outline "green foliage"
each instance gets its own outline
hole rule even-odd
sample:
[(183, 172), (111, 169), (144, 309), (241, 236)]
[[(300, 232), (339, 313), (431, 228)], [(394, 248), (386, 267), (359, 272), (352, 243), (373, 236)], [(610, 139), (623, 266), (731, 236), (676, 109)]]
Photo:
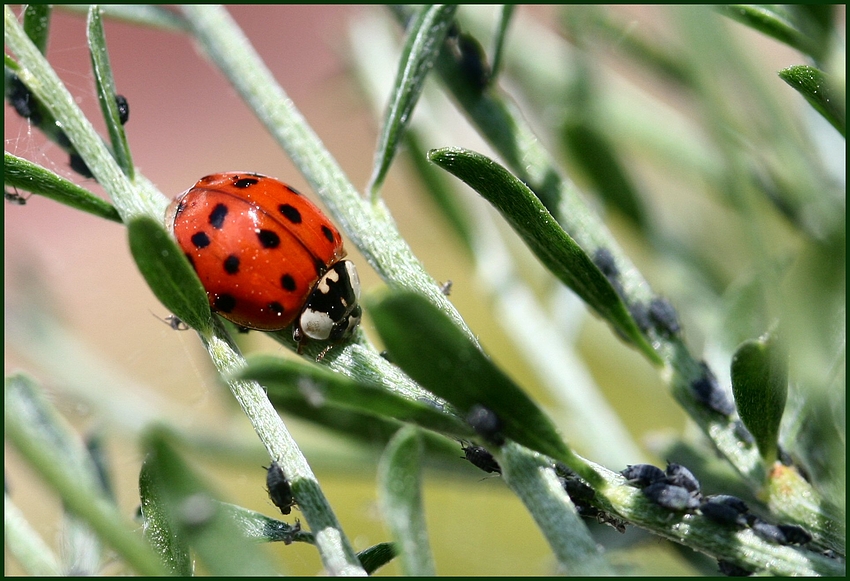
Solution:
[(839, 93), (834, 87), (829, 75), (813, 67), (804, 65), (796, 65), (783, 70), (778, 73), (783, 80), (798, 91), (809, 103), (812, 107), (836, 128), (846, 138), (846, 105), (843, 92)]
[[(401, 573), (422, 575), (445, 572), (437, 546), (481, 533), (478, 520), (452, 524), (452, 534), (425, 525), (433, 508), (429, 484), (458, 487), (473, 449), (499, 465), (499, 490), (514, 494), (550, 550), (548, 573), (621, 574), (624, 551), (641, 562), (627, 573), (663, 574), (648, 547), (613, 541), (597, 525), (636, 526), (712, 559), (678, 558), (680, 573), (712, 574), (718, 559), (748, 572), (783, 575), (844, 575), (844, 478), (845, 240), (843, 175), (829, 174), (830, 153), (799, 109), (809, 105), (845, 136), (844, 78), (834, 73), (843, 56), (837, 10), (820, 7), (674, 7), (665, 12), (662, 36), (631, 29), (614, 9), (574, 6), (558, 8), (561, 36), (525, 17), (525, 7), (391, 6), (351, 21), (350, 67), (376, 111), (384, 111), (368, 187), (360, 193), (295, 106), (227, 11), (215, 6), (153, 7), (116, 6), (86, 9), (93, 82), (108, 139), (100, 137), (46, 57), (53, 13), (48, 7), (5, 8), (5, 96), (16, 112), (90, 173), (110, 202), (27, 159), (5, 152), (6, 198), (28, 192), (127, 226), (130, 253), (161, 305), (196, 331), (226, 391), (226, 417), (253, 429), (250, 441), (239, 440), (216, 419), (211, 434), (148, 403), (149, 386), (127, 379), (89, 352), (31, 292), (8, 308), (7, 341), (35, 368), (59, 381), (38, 381), (18, 372), (6, 376), (6, 441), (63, 503), (69, 558), (48, 546), (6, 494), (6, 547), (28, 574), (102, 573), (106, 546), (117, 556), (122, 573), (191, 575), (196, 561), (211, 575), (277, 574), (266, 548), (315, 552), (327, 575), (372, 573), (398, 556)], [(106, 42), (103, 18), (159, 28), (194, 41), (286, 153), (387, 289), (365, 288), (363, 328), (343, 345), (307, 345), (303, 353), (241, 356), (245, 343), (211, 312), (199, 279), (162, 224), (168, 200), (135, 167), (115, 101), (117, 88)], [(671, 511), (619, 475), (625, 464), (645, 462), (646, 451), (617, 414), (632, 407), (653, 419), (668, 414), (677, 401), (693, 428), (663, 438), (647, 451), (692, 468), (703, 487), (687, 495), (741, 494), (765, 522), (802, 525), (813, 538), (802, 546), (763, 538), (752, 526), (717, 522), (696, 503), (686, 511)], [(408, 177), (431, 199), (466, 263), (439, 265), (474, 277), (479, 306), (505, 335), (500, 342), (428, 273), (389, 213), (396, 202), (389, 177), (404, 157), (412, 162)], [(308, 438), (291, 434), (281, 415), (342, 436), (333, 454), (310, 451), (311, 464), (342, 454), (346, 486), (364, 479), (379, 493), (385, 529), (363, 518), (372, 547), (356, 552), (345, 531), (353, 527), (350, 515), (340, 519), (305, 456)], [(293, 525), (229, 501), (204, 468), (247, 461), (253, 468), (275, 461), (291, 488), (299, 517)], [(143, 535), (117, 506), (104, 445), (120, 425), (143, 450), (138, 488)], [(814, 62), (777, 72), (806, 102), (757, 65), (751, 45), (739, 46), (729, 28), (748, 28), (754, 42), (782, 42)], [(46, 386), (81, 397), (103, 425), (87, 447), (48, 396)], [(489, 545), (506, 536), (519, 552), (524, 543), (502, 497), (488, 509), (507, 524), (473, 545), (484, 561), (500, 562)], [(611, 38), (630, 76), (658, 82), (650, 93), (636, 88), (608, 69)], [(588, 311), (607, 323), (607, 341), (588, 347), (579, 330), (590, 327)], [(605, 373), (617, 373), (625, 388), (612, 405), (600, 391)], [(288, 330), (268, 336), (292, 352), (296, 347)], [(455, 133), (462, 125), (484, 141), (473, 146)], [(781, 350), (773, 336), (754, 340), (766, 328), (782, 328)], [(655, 393), (638, 382), (647, 372), (656, 380)], [(668, 90), (676, 109), (653, 97)], [(731, 385), (737, 407), (724, 405)]]
[(733, 392), (738, 412), (744, 424), (753, 435), (763, 459), (770, 464), (777, 459), (779, 429), (787, 397), (787, 360), (778, 344), (774, 333), (756, 340), (745, 341), (736, 351), (732, 361), (731, 375)]
[(128, 232), (130, 248), (137, 265), (159, 300), (183, 322), (205, 334), (210, 333), (211, 323), (211, 315), (206, 294), (200, 281), (183, 253), (161, 224), (147, 217), (141, 217), (131, 220), (128, 226)]

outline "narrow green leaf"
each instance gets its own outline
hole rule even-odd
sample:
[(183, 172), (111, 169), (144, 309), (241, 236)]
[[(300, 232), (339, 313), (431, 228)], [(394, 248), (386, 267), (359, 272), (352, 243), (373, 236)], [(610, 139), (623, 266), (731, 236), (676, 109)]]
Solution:
[(307, 531), (303, 531), (297, 520), (294, 525), (268, 517), (260, 513), (233, 504), (218, 502), (219, 507), (239, 528), (242, 535), (249, 539), (260, 542), (282, 542), (287, 545), (293, 542), (301, 542), (311, 544), (315, 543), (313, 534)]
[(237, 378), (255, 380), (267, 387), (271, 398), (278, 392), (298, 392), (314, 403), (319, 402), (332, 404), (382, 418), (391, 418), (401, 421), (414, 423), (422, 427), (461, 438), (470, 437), (473, 433), (465, 423), (425, 402), (413, 401), (387, 391), (377, 385), (353, 379), (318, 366), (270, 355), (249, 356), (247, 366), (237, 372)]
[(740, 417), (753, 436), (763, 459), (769, 463), (776, 461), (777, 457), (779, 429), (787, 397), (787, 361), (773, 333), (755, 340), (749, 340), (740, 345), (732, 359), (731, 374), (733, 393)]
[(45, 4), (30, 5), (25, 6), (23, 18), (23, 26), (24, 30), (27, 35), (42, 54), (46, 54), (49, 33), (49, 29), (52, 6)]
[(548, 461), (509, 442), (500, 449), (503, 471), (502, 476), (506, 483), (526, 506), (552, 549), (559, 566), (559, 573), (579, 576), (586, 575), (606, 575), (612, 573), (603, 553), (599, 549), (596, 541), (579, 515), (575, 506)]
[(191, 576), (193, 568), (187, 538), (178, 534), (174, 521), (175, 515), (173, 515), (156, 480), (156, 474), (150, 462), (143, 462), (139, 476), (140, 508), (144, 524), (143, 530), (146, 538), (154, 550), (159, 556), (162, 563), (172, 575), (185, 576)]
[(821, 70), (807, 65), (795, 65), (779, 71), (780, 78), (800, 93), (816, 111), (822, 115), (842, 136), (846, 137), (846, 98), (837, 88), (832, 78)]
[(527, 447), (572, 465), (572, 455), (549, 419), (526, 394), (492, 363), (445, 314), (423, 297), (411, 292), (395, 292), (375, 301), (369, 309), (376, 327), (394, 362), (423, 387), (454, 405), (465, 415), (477, 404), (493, 411), (502, 423), (501, 434)]
[(69, 206), (115, 222), (121, 223), (122, 219), (113, 206), (85, 189), (67, 180), (47, 169), (8, 152), (4, 152), (4, 184), (13, 187), (52, 199)]
[(370, 575), (378, 569), (391, 561), (398, 553), (395, 544), (390, 542), (384, 542), (375, 545), (358, 553), (357, 555), (364, 570)]
[(266, 576), (278, 574), (255, 543), (240, 533), (238, 525), (229, 513), (223, 509), (208, 485), (191, 470), (175, 451), (170, 435), (163, 429), (153, 429), (144, 439), (146, 453), (145, 468), (148, 472), (146, 486), (164, 514), (172, 534), (168, 548), (180, 558), (182, 568), (182, 548), (173, 539), (183, 539), (193, 550), (208, 572), (215, 576), (258, 575)]
[(147, 216), (140, 216), (131, 220), (128, 226), (130, 249), (138, 267), (151, 289), (164, 306), (182, 321), (204, 334), (210, 333), (212, 321), (206, 292), (188, 260), (162, 225)]
[(112, 547), (121, 558), (142, 575), (153, 576), (164, 574), (164, 570), (148, 546), (137, 537), (135, 528), (104, 494), (97, 481), (96, 470), (82, 444), (54, 407), (50, 404), (32, 379), (20, 373), (6, 377), (4, 405), (6, 438), (29, 464), (61, 498), (65, 507), (85, 522), (95, 531), (102, 542)]
[(798, 50), (817, 59), (820, 55), (821, 51), (813, 39), (802, 32), (794, 23), (791, 15), (778, 6), (762, 5), (729, 5), (718, 7), (721, 13)]
[(135, 172), (125, 132), (119, 117), (118, 106), (116, 102), (116, 90), (112, 73), (102, 20), (102, 15), (99, 6), (93, 4), (89, 10), (88, 21), (88, 41), (99, 101), (109, 134), (114, 157), (119, 166), (127, 177), (133, 181)]
[(429, 542), (423, 509), (421, 489), (421, 467), (422, 445), (415, 427), (409, 426), (399, 431), (389, 443), (378, 466), (379, 498), (384, 521), (392, 533), (400, 552), (402, 575), (427, 576), (435, 576), (435, 568)]
[(420, 12), (410, 28), (400, 61), (397, 73), (376, 151), (373, 172), (368, 190), (374, 199), (380, 189), (422, 90), (425, 79), (441, 49), (447, 31), (453, 20), (458, 5), (436, 5), (424, 7)]
[(625, 304), (609, 281), (592, 260), (564, 230), (546, 209), (537, 197), (527, 186), (496, 162), (480, 154), (459, 148), (445, 148), (429, 152), (429, 159), (462, 180), (495, 206), (541, 261), (550, 271), (575, 292), (591, 307), (655, 362), (660, 364), (660, 358), (641, 332)]
[(511, 4), (502, 5), (499, 15), (499, 20), (496, 27), (496, 33), (493, 42), (490, 77), (489, 82), (493, 82), (497, 77), (502, 67), (504, 48), (507, 30), (514, 13), (515, 5)]

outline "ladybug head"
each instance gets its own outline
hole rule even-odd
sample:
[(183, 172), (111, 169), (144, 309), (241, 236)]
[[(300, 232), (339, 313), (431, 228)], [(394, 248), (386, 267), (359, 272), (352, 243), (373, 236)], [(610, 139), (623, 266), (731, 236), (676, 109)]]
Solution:
[(348, 338), (360, 323), (362, 311), (359, 304), (360, 290), (359, 278), (354, 264), (346, 259), (334, 264), (318, 281), (312, 291), (296, 323), (292, 336), (299, 344), (308, 339), (335, 342)]

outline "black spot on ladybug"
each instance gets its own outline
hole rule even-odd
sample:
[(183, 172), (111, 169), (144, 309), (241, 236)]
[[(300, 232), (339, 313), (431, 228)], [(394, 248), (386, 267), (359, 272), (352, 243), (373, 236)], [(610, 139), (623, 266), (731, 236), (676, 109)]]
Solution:
[(285, 291), (294, 292), (297, 288), (296, 282), (294, 278), (289, 274), (285, 274), (280, 278), (281, 286)]
[(195, 247), (199, 249), (206, 248), (211, 243), (209, 236), (204, 232), (197, 232), (191, 236), (190, 240)]
[(638, 464), (636, 465), (628, 465), (628, 467), (619, 473), (632, 485), (639, 488), (643, 488), (657, 482), (662, 481), (666, 478), (664, 471), (654, 465), (646, 464)]
[(334, 232), (328, 227), (324, 225), (321, 227), (322, 231), (322, 232), (325, 237), (329, 242), (333, 243), (335, 240)]
[(229, 255), (224, 261), (223, 265), (226, 272), (231, 275), (239, 273), (240, 262), (239, 258), (234, 255)]
[(728, 576), (751, 576), (753, 572), (728, 561), (720, 559), (718, 561), (718, 569), (721, 574)]
[(682, 487), (673, 485), (663, 481), (659, 481), (652, 484), (643, 489), (643, 494), (650, 500), (656, 504), (671, 511), (680, 512), (696, 510), (699, 506), (699, 501), (691, 495), (689, 491)]
[(208, 219), (209, 223), (213, 228), (220, 229), (222, 228), (224, 221), (228, 213), (228, 207), (224, 204), (220, 203), (215, 206), (210, 214)]
[(484, 448), (480, 446), (470, 444), (466, 445), (461, 441), (461, 446), (464, 453), (464, 458), (475, 466), (484, 471), (490, 473), (496, 473), (501, 474), (501, 468), (491, 453)]
[(86, 178), (92, 178), (94, 177), (92, 173), (83, 159), (78, 153), (75, 152), (70, 154), (69, 161), (70, 168), (82, 176)]
[(263, 248), (270, 249), (277, 248), (280, 244), (280, 237), (274, 232), (270, 230), (260, 230), (257, 234), (259, 241)]
[(119, 122), (123, 125), (127, 123), (129, 119), (129, 105), (127, 99), (123, 95), (117, 94), (115, 96), (115, 100), (118, 111), (119, 118)]
[(730, 400), (725, 392), (720, 387), (715, 376), (705, 362), (701, 362), (702, 376), (694, 381), (691, 385), (694, 395), (697, 400), (711, 409), (723, 415), (728, 416), (735, 412), (735, 404)]
[(680, 327), (675, 310), (668, 300), (656, 296), (649, 304), (648, 313), (649, 317), (655, 324), (656, 330), (661, 334), (667, 336), (671, 336), (676, 334), (680, 331)]
[(478, 434), (490, 442), (496, 445), (503, 445), (504, 439), (500, 433), (502, 426), (502, 422), (493, 411), (479, 404), (474, 404), (470, 409), (466, 417), (466, 421), (473, 429)]
[(315, 261), (314, 259), (314, 265), (316, 272), (319, 277), (321, 277), (325, 274), (326, 270), (326, 266), (322, 260), (320, 260), (316, 259)]
[(294, 224), (300, 224), (302, 221), (302, 217), (298, 209), (291, 205), (287, 204), (280, 204), (278, 207), (279, 213), (283, 216), (290, 222)]
[(270, 499), (280, 510), (282, 514), (289, 515), (293, 506), (297, 504), (292, 493), (291, 486), (277, 462), (273, 462), (267, 469), (266, 482), (267, 490)]
[(252, 177), (250, 178), (242, 178), (234, 180), (233, 185), (238, 188), (245, 189), (251, 186), (255, 185), (260, 181), (257, 179)]
[(279, 315), (283, 313), (284, 312), (284, 308), (283, 307), (280, 303), (275, 301), (276, 302), (273, 302), (269, 303), (268, 308), (273, 312)]
[(219, 311), (227, 313), (231, 312), (235, 308), (237, 300), (231, 295), (225, 293), (217, 295), (214, 300), (214, 308)]

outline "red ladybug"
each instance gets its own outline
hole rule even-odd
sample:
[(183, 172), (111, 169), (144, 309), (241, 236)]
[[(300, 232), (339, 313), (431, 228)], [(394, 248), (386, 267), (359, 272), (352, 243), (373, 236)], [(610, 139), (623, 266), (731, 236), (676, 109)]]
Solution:
[(202, 177), (194, 186), (174, 199), (166, 214), (167, 225), (193, 266), (206, 290), (211, 308), (225, 318), (242, 327), (266, 331), (281, 330), (294, 323), (293, 336), (300, 346), (308, 340), (336, 342), (349, 336), (359, 324), (361, 316), (359, 279), (354, 263), (343, 259), (346, 254), (339, 231), (317, 207), (293, 188), (273, 178), (255, 173), (227, 172)]

